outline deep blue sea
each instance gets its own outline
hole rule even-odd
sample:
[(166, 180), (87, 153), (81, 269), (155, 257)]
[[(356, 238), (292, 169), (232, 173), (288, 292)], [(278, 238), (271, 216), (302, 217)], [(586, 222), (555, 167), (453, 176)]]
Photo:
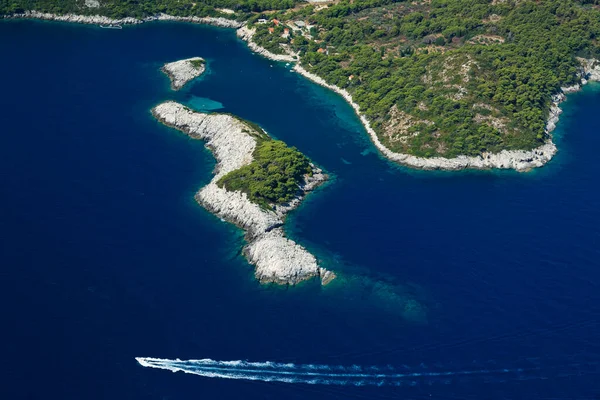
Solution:
[[(158, 399), (598, 399), (600, 395), (600, 123), (600, 84), (570, 96), (555, 136), (560, 152), (548, 166), (530, 173), (498, 172), (422, 172), (397, 166), (379, 157), (351, 109), (341, 98), (276, 64), (252, 54), (231, 30), (183, 24), (158, 23), (115, 30), (55, 23), (16, 21), (0, 23), (0, 188), (0, 245), (3, 363), (1, 399)], [(211, 215), (195, 203), (193, 193), (210, 180), (214, 161), (202, 143), (157, 123), (148, 111), (153, 105), (172, 98), (198, 109), (229, 112), (258, 123), (272, 135), (297, 147), (333, 177), (288, 218), (287, 233), (316, 254), (325, 266), (336, 271), (340, 277), (326, 288), (312, 282), (289, 288), (259, 285), (240, 251), (244, 243), (241, 231)], [(341, 374), (369, 366), (403, 375), (394, 386), (319, 385), (219, 379), (140, 367), (135, 356), (188, 359), (241, 360), (337, 366)], [(193, 56), (208, 59), (208, 73), (180, 92), (173, 92), (159, 68), (163, 63)]]

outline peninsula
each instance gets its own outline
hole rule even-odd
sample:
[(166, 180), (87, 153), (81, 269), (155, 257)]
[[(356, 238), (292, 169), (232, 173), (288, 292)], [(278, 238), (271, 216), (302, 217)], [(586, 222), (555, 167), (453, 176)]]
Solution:
[[(466, 0), (425, 1), (359, 0), (306, 6), (300, 10), (283, 11), (274, 16), (250, 18), (240, 37), (248, 40), (253, 51), (275, 60), (299, 60), (293, 70), (309, 79), (340, 94), (354, 109), (376, 147), (388, 159), (413, 168), (450, 170), (499, 168), (525, 171), (545, 165), (558, 152), (550, 133), (555, 129), (565, 95), (600, 77), (600, 47), (596, 39), (600, 33), (600, 6), (597, 0), (549, 0), (542, 2), (506, 0)], [(574, 27), (585, 26), (585, 32)]]
[(336, 0), (329, 2), (290, 0), (244, 0), (232, 3), (228, 0), (206, 2), (195, 0), (140, 1), (124, 3), (113, 0), (15, 0), (0, 4), (0, 14), (6, 18), (37, 18), (89, 23), (137, 23), (156, 20), (173, 20), (205, 23), (238, 28), (238, 35), (255, 52), (275, 60), (296, 63), (295, 71), (341, 94), (354, 108), (374, 144), (386, 158), (407, 166), (424, 169), (503, 168), (524, 171), (545, 165), (557, 151), (552, 136), (565, 95), (600, 77), (600, 0), (415, 0)]
[(209, 114), (196, 112), (179, 103), (168, 101), (153, 108), (152, 113), (163, 124), (177, 129), (196, 139), (202, 139), (213, 153), (217, 161), (214, 178), (209, 183), (198, 191), (195, 197), (198, 203), (220, 218), (236, 225), (244, 230), (247, 243), (243, 251), (248, 261), (256, 267), (255, 276), (261, 283), (295, 284), (317, 276), (324, 286), (335, 278), (335, 274), (319, 266), (315, 257), (301, 246), (286, 237), (282, 228), (287, 213), (299, 205), (305, 195), (327, 179), (326, 175), (297, 150), (286, 146), (283, 142), (270, 138), (260, 127), (227, 114)]
[(204, 59), (200, 57), (194, 57), (187, 59), (181, 60), (165, 64), (161, 69), (171, 80), (171, 88), (176, 91), (180, 89), (190, 81), (198, 77), (203, 74), (206, 68), (206, 63)]

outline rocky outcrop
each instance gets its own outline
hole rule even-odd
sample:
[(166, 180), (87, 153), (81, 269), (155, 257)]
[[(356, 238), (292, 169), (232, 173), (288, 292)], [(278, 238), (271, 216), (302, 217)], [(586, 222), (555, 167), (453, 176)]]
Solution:
[(165, 64), (161, 69), (164, 73), (168, 75), (171, 81), (171, 88), (174, 90), (179, 90), (190, 81), (201, 75), (205, 70), (205, 60), (199, 56), (187, 59), (181, 60)]
[(153, 17), (149, 17), (143, 20), (148, 21), (175, 21), (195, 23), (204, 24), (227, 28), (239, 28), (243, 25), (238, 21), (221, 17), (186, 17), (174, 16), (166, 14), (161, 13)]
[(244, 253), (250, 262), (256, 265), (256, 269), (255, 276), (262, 282), (270, 282), (282, 284), (294, 284), (302, 281), (317, 275), (320, 277), (322, 284), (328, 284), (335, 276), (333, 273), (317, 266), (315, 257), (298, 244), (284, 237), (283, 229), (276, 228), (259, 236), (254, 240), (244, 249)]
[(51, 20), (65, 22), (86, 24), (109, 25), (118, 25), (139, 24), (144, 22), (138, 19), (129, 17), (120, 19), (112, 19), (104, 16), (96, 15), (89, 16), (85, 15), (68, 14), (60, 15), (35, 11), (26, 11), (23, 13), (4, 16), (4, 18), (15, 19), (28, 19)]
[(256, 31), (255, 29), (251, 29), (246, 26), (243, 26), (237, 30), (237, 36), (241, 39), (247, 42), (249, 48), (254, 52), (262, 56), (270, 59), (276, 61), (290, 62), (297, 61), (298, 56), (294, 54), (275, 54), (267, 50), (253, 42), (252, 38)]
[(100, 4), (98, 0), (85, 0), (84, 5), (89, 8), (99, 8), (100, 6)]
[(350, 94), (345, 90), (329, 84), (318, 76), (307, 71), (299, 65), (295, 65), (294, 70), (309, 79), (338, 93), (352, 106), (376, 147), (388, 158), (401, 164), (416, 168), (431, 170), (458, 170), (470, 168), (475, 169), (488, 169), (492, 168), (509, 169), (520, 171), (526, 171), (536, 167), (541, 167), (553, 157), (557, 150), (555, 145), (550, 139), (544, 144), (532, 150), (504, 150), (498, 153), (484, 153), (479, 156), (460, 156), (453, 158), (434, 157), (430, 158), (417, 157), (407, 154), (393, 152), (382, 144), (366, 117), (360, 113), (359, 107), (353, 100)]
[(580, 67), (578, 69), (577, 75), (580, 80), (580, 83), (571, 86), (565, 87), (561, 87), (562, 94), (567, 94), (577, 92), (582, 89), (582, 87), (591, 81), (600, 81), (600, 61), (593, 59), (588, 59), (577, 57), (577, 61), (580, 63)]
[[(554, 131), (559, 120), (559, 117), (562, 112), (561, 107), (560, 109), (559, 104), (566, 100), (565, 93), (570, 93), (573, 91), (569, 91), (569, 88), (563, 88), (564, 93), (558, 93), (552, 96), (552, 103), (550, 107), (549, 114), (546, 125), (546, 131), (549, 133)], [(579, 87), (579, 85), (576, 86)]]
[(238, 226), (246, 231), (246, 238), (248, 242), (243, 251), (249, 262), (256, 266), (255, 275), (262, 283), (294, 284), (318, 276), (324, 285), (336, 276), (331, 272), (318, 266), (316, 258), (301, 246), (286, 238), (282, 229), (286, 213), (298, 205), (306, 193), (325, 181), (326, 177), (321, 170), (313, 166), (313, 176), (305, 176), (305, 181), (301, 188), (302, 194), (286, 205), (277, 207), (273, 210), (267, 210), (250, 201), (245, 193), (238, 191), (229, 191), (217, 185), (218, 180), (228, 173), (252, 162), (257, 140), (249, 133), (254, 129), (233, 116), (220, 114), (207, 114), (195, 112), (180, 104), (170, 101), (156, 106), (152, 111), (154, 116), (163, 123), (187, 133), (191, 137), (204, 140), (213, 153), (217, 161), (215, 175), (209, 184), (202, 188), (195, 197), (200, 204), (219, 217)]
[(595, 59), (590, 59), (578, 58), (578, 61), (581, 63), (583, 71), (582, 72), (582, 78), (584, 81), (584, 85), (588, 81), (600, 81), (600, 61)]

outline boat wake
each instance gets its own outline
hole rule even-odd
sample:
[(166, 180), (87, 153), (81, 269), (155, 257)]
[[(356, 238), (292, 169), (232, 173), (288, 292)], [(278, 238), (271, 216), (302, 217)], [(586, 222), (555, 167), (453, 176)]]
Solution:
[[(406, 366), (343, 366), (265, 362), (231, 361), (217, 361), (210, 359), (190, 360), (150, 358), (138, 357), (137, 362), (145, 367), (181, 372), (212, 378), (321, 385), (356, 386), (415, 386), (423, 384), (449, 384), (453, 382), (477, 379), (488, 382), (502, 382), (513, 380), (547, 379), (557, 377), (597, 373), (598, 362), (584, 362), (564, 364), (559, 366), (542, 365), (538, 362), (528, 361), (526, 366), (515, 368), (484, 368), (450, 369), (437, 368), (430, 370), (424, 364), (413, 368)], [(492, 360), (486, 364), (493, 364)]]

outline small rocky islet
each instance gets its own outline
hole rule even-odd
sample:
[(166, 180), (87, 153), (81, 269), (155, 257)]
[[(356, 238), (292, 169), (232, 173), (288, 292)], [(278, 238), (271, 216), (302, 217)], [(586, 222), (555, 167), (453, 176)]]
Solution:
[(193, 57), (191, 58), (185, 59), (165, 64), (161, 69), (171, 80), (171, 89), (176, 91), (179, 90), (192, 80), (202, 75), (206, 69), (206, 61), (200, 57)]

